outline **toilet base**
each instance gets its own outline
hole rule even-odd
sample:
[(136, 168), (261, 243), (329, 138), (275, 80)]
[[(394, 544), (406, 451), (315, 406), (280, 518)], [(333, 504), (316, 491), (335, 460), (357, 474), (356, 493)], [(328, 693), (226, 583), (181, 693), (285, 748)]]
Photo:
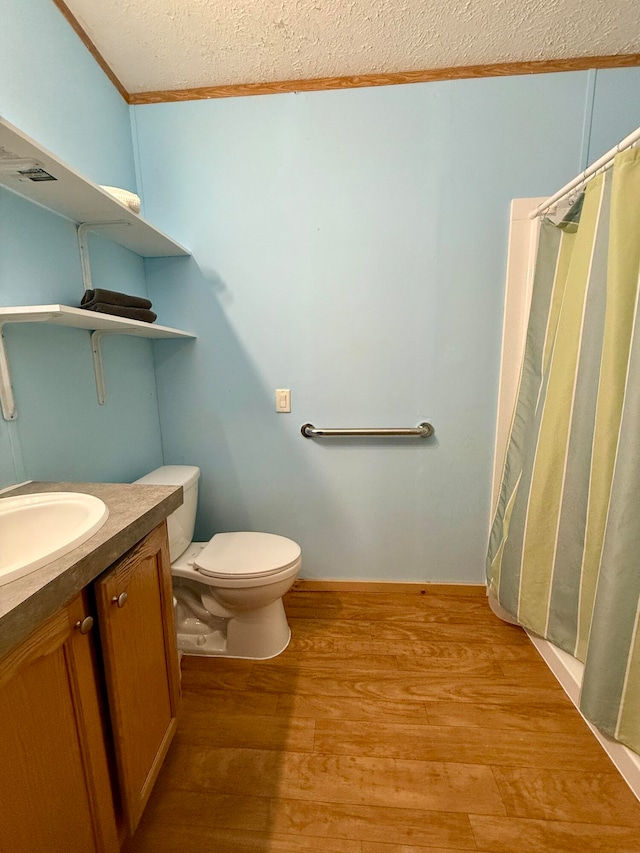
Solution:
[(221, 657), (255, 660), (267, 660), (280, 654), (288, 647), (291, 637), (291, 632), (287, 622), (282, 600), (280, 599), (262, 608), (246, 612), (242, 612), (230, 618), (212, 616), (205, 622), (191, 618), (182, 620), (177, 617), (177, 645), (179, 651), (186, 655)]
[(222, 632), (216, 631), (209, 635), (199, 635), (204, 637), (204, 642), (198, 644), (194, 635), (182, 635), (178, 634), (178, 649), (180, 654), (186, 656), (195, 656), (224, 657), (236, 659), (255, 660), (267, 660), (276, 657), (284, 651), (290, 643), (291, 633), (289, 630), (289, 636), (286, 642), (282, 648), (272, 654), (265, 656), (260, 656), (236, 655), (228, 653), (226, 639)]

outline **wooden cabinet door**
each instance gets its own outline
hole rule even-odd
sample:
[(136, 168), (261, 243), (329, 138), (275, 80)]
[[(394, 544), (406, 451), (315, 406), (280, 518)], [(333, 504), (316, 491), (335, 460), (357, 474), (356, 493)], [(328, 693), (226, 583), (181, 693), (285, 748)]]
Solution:
[(88, 615), (84, 597), (80, 596), (47, 621), (0, 662), (0, 849), (17, 853), (95, 853), (113, 853), (119, 849), (90, 634), (81, 634), (80, 627)]
[(134, 833), (176, 728), (180, 686), (173, 609), (171, 577), (166, 527), (164, 522), (109, 569), (95, 584), (97, 610), (123, 812), (130, 833)]

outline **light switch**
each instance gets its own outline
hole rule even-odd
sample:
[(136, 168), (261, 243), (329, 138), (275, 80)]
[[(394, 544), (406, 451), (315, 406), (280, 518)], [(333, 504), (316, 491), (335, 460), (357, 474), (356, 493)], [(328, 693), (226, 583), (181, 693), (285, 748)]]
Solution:
[(276, 389), (275, 393), (276, 403), (276, 412), (283, 413), (291, 413), (291, 394), (290, 389)]

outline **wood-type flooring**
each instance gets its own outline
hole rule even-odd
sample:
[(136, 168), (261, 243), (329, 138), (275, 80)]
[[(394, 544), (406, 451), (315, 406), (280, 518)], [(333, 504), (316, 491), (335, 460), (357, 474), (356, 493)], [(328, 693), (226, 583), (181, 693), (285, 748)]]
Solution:
[(126, 847), (126, 853), (400, 853), (587, 853), (640, 851), (640, 806), (521, 629), (504, 624), (490, 612), (482, 589), (470, 588), (389, 587), (391, 591), (316, 590), (303, 583), (286, 596), (285, 604), (292, 631), (291, 645), (280, 657), (262, 662), (190, 657), (183, 658), (183, 705), (179, 729), (135, 837)]

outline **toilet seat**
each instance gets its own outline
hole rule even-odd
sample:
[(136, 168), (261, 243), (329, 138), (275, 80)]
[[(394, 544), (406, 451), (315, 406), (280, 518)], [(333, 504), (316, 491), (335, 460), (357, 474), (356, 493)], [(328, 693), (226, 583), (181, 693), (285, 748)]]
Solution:
[(204, 576), (224, 580), (243, 580), (264, 578), (282, 573), (299, 564), (301, 553), (300, 545), (285, 537), (274, 534), (242, 531), (244, 532), (216, 533), (194, 560), (194, 568)]

